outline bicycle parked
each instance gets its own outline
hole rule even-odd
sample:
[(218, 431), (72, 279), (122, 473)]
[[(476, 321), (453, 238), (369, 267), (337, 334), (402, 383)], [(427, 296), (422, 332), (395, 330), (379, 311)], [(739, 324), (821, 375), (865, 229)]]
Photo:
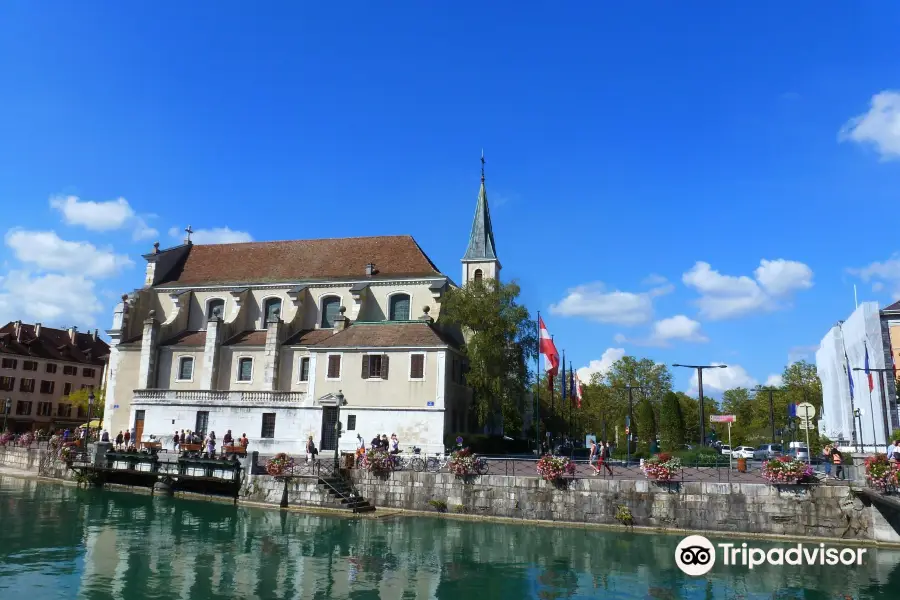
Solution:
[(412, 455), (408, 452), (404, 454), (399, 454), (393, 455), (394, 459), (394, 470), (411, 470), (417, 472), (421, 472), (425, 470), (426, 466), (426, 461), (420, 456), (421, 448), (415, 446), (411, 449)]
[[(425, 469), (430, 472), (437, 473), (447, 468), (451, 459), (450, 454), (445, 452), (445, 454), (436, 453), (434, 457), (427, 457)], [(483, 475), (488, 473), (489, 467), (487, 459), (484, 457), (475, 455), (474, 460), (474, 470), (476, 474)]]

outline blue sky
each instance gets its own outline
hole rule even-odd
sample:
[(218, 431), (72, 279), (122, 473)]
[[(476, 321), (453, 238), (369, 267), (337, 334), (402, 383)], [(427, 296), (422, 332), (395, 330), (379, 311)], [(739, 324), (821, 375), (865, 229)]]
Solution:
[[(194, 225), (198, 241), (412, 234), (446, 273), (458, 279), (478, 186), (480, 151), (485, 148), (489, 195), (504, 278), (519, 280), (529, 309), (542, 311), (558, 345), (579, 368), (625, 352), (665, 362), (728, 363), (709, 387), (764, 382), (792, 357), (807, 356), (832, 324), (852, 312), (854, 282), (861, 300), (891, 301), (900, 291), (900, 263), (892, 213), (900, 188), (900, 94), (896, 70), (899, 7), (889, 1), (845, 4), (756, 2), (750, 7), (653, 2), (639, 8), (584, 3), (551, 10), (538, 3), (320, 3), (162, 2), (151, 5), (17, 1), (0, 6), (0, 198), (3, 213), (0, 282), (0, 318), (108, 328), (115, 297), (142, 284), (143, 254), (157, 238), (165, 246), (176, 242), (169, 229)], [(688, 373), (680, 372), (676, 385), (689, 388)]]

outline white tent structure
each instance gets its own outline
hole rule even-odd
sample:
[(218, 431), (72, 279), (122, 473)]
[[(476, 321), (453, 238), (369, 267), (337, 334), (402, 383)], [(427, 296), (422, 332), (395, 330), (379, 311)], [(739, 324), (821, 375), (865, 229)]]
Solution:
[[(870, 392), (867, 374), (852, 369), (865, 368), (865, 357), (867, 349), (870, 369), (890, 368), (890, 338), (884, 331), (878, 302), (866, 302), (859, 305), (847, 320), (832, 327), (822, 340), (816, 355), (816, 365), (823, 389), (823, 413), (819, 422), (820, 432), (845, 447), (861, 446), (869, 450), (883, 451), (898, 420), (892, 372), (882, 377), (878, 371), (872, 371), (873, 387)], [(851, 398), (851, 378), (853, 383), (853, 393)], [(854, 418), (856, 410), (859, 418)]]

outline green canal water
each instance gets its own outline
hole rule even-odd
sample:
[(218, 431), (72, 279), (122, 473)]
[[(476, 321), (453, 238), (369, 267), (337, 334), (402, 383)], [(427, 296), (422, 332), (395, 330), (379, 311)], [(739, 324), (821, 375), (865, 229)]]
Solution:
[[(862, 566), (760, 567), (753, 570), (719, 564), (704, 578), (684, 576), (675, 566), (674, 551), (681, 537), (508, 524), (482, 523), (433, 518), (346, 519), (100, 490), (84, 490), (62, 485), (0, 476), (0, 598), (36, 600), (65, 598), (133, 600), (288, 598), (316, 599), (345, 598), (500, 600), (583, 598), (684, 600), (827, 599), (900, 599), (900, 551), (869, 548)], [(754, 546), (774, 546), (753, 541)]]

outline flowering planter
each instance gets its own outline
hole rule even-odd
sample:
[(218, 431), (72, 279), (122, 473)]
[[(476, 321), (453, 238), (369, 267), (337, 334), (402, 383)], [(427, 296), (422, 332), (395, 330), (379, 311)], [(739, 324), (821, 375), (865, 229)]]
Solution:
[(813, 483), (817, 483), (817, 481), (813, 476), (813, 469), (806, 462), (790, 457), (784, 456), (766, 462), (763, 466), (763, 476), (769, 483), (780, 486)]
[(360, 457), (360, 468), (376, 475), (386, 475), (394, 470), (396, 463), (396, 457), (385, 451), (379, 450), (370, 450)]
[(466, 478), (475, 475), (484, 475), (487, 471), (487, 463), (485, 459), (478, 457), (467, 448), (453, 452), (448, 463), (448, 469), (458, 477)]
[(890, 462), (885, 454), (876, 454), (876, 455), (866, 458), (864, 462), (865, 466), (866, 480), (870, 486), (884, 493), (894, 491), (898, 485), (898, 471), (895, 465)]
[(551, 482), (559, 486), (564, 485), (566, 478), (570, 478), (575, 475), (576, 464), (566, 456), (547, 455), (541, 457), (536, 466), (537, 472), (546, 481)]
[(266, 470), (269, 475), (277, 477), (288, 477), (294, 474), (293, 473), (295, 463), (294, 459), (285, 453), (279, 453), (267, 461), (266, 466)]
[(661, 453), (645, 461), (644, 461), (640, 468), (649, 481), (666, 483), (678, 481), (681, 470), (681, 464), (680, 459), (671, 456), (665, 453)]

